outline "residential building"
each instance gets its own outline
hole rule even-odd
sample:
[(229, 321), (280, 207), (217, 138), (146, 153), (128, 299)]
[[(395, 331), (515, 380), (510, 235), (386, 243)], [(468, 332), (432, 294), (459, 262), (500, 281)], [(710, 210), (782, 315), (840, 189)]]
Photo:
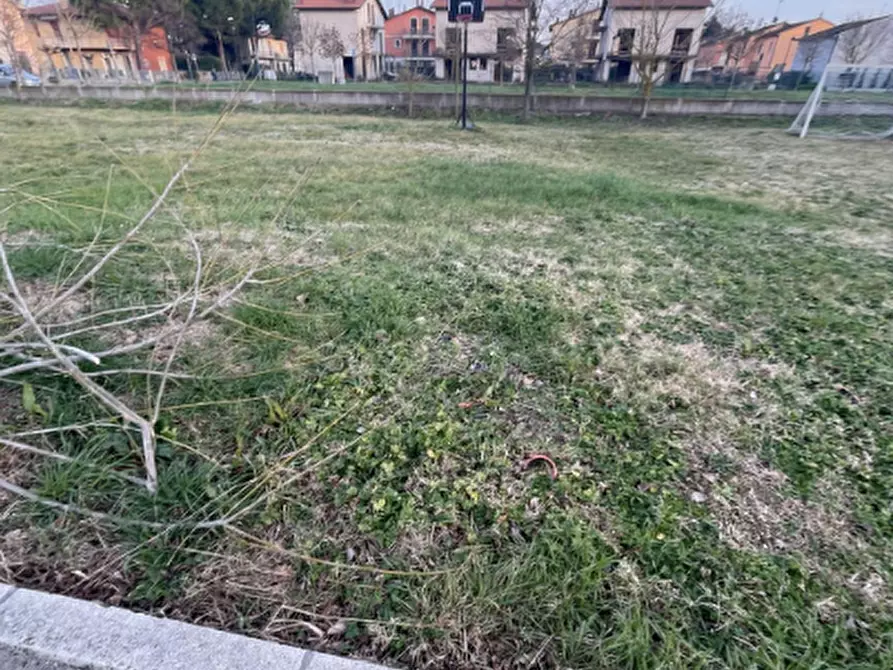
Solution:
[(603, 36), (600, 46), (599, 80), (606, 81), (637, 83), (641, 80), (634, 63), (642, 61), (642, 54), (655, 54), (657, 61), (656, 82), (661, 83), (682, 83), (690, 81), (693, 68), (693, 62), (698, 53), (708, 9), (712, 6), (712, 0), (605, 0), (603, 19)]
[[(890, 69), (893, 65), (893, 14), (874, 18), (850, 22), (800, 38), (792, 66), (792, 70), (806, 72), (812, 81), (817, 82), (828, 66), (857, 68), (863, 71), (849, 84), (856, 88), (880, 89), (893, 87), (893, 83), (890, 79)], [(875, 68), (876, 72), (864, 71), (863, 68)]]
[(416, 74), (433, 77), (435, 73), (435, 56), (436, 46), (435, 37), (436, 13), (431, 9), (423, 7), (414, 7), (398, 14), (390, 13), (385, 23), (385, 62), (386, 70), (393, 74), (404, 68), (409, 68)]
[(243, 60), (246, 64), (252, 64), (256, 62), (265, 75), (269, 73), (269, 78), (274, 78), (276, 74), (283, 74), (293, 71), (294, 65), (291, 58), (287, 41), (269, 36), (246, 39), (242, 53), (245, 54)]
[(296, 69), (301, 72), (311, 74), (323, 82), (341, 83), (351, 80), (377, 80), (382, 76), (384, 61), (384, 27), (386, 12), (379, 0), (295, 0), (295, 8), (298, 13), (300, 28)]
[(702, 41), (693, 64), (693, 71), (720, 74), (725, 71), (729, 60), (729, 37), (723, 37)]
[(823, 18), (817, 18), (792, 24), (785, 22), (773, 24), (752, 32), (742, 34), (738, 36), (739, 44), (735, 47), (741, 55), (732, 66), (739, 71), (754, 76), (758, 79), (762, 80), (774, 75), (792, 70), (799, 42), (803, 37), (832, 28), (835, 24)]
[(76, 8), (66, 2), (24, 7), (23, 14), (27, 38), (30, 44), (34, 71), (64, 79), (79, 79), (134, 77), (139, 70), (175, 77), (175, 68), (164, 30), (159, 27), (151, 30), (141, 39), (139, 59), (133, 41), (124, 29), (104, 29), (81, 16)]
[[(468, 23), (468, 81), (481, 83), (523, 81), (523, 42), (527, 17), (528, 0), (485, 0), (484, 6), (485, 10), (483, 23)], [(451, 80), (459, 77), (465, 24), (448, 22), (448, 0), (435, 0), (433, 7), (436, 13), (436, 46), (435, 73), (438, 78)]]
[(12, 64), (20, 66), (29, 71), (36, 71), (39, 66), (38, 59), (38, 54), (34, 49), (28, 34), (21, 6), (14, 0), (0, 0), (0, 64)]
[(552, 60), (581, 69), (592, 69), (597, 71), (602, 58), (601, 42), (604, 32), (603, 16), (604, 12), (604, 4), (598, 3), (599, 7), (583, 12), (572, 12), (567, 19), (557, 21), (549, 27), (550, 39), (549, 52)]

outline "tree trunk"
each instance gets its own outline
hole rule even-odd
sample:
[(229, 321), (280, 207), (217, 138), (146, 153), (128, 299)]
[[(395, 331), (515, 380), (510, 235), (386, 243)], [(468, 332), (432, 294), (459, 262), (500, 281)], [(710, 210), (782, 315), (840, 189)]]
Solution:
[(75, 43), (75, 50), (79, 60), (77, 84), (79, 90), (81, 88), (82, 80), (82, 73), (85, 63), (81, 46), (74, 27), (69, 22), (69, 29), (72, 31)]
[(216, 33), (216, 38), (218, 50), (218, 55), (220, 62), (221, 67), (224, 72), (228, 72), (228, 68), (225, 51), (224, 44), (221, 32), (218, 30)]
[(569, 89), (574, 91), (577, 77), (577, 64), (572, 62), (570, 68)]
[(642, 107), (640, 119), (647, 119), (649, 110), (650, 102), (654, 86), (654, 74), (651, 68), (653, 66), (650, 64), (646, 64), (642, 79)]
[(529, 5), (529, 15), (525, 38), (524, 71), (525, 75), (524, 90), (524, 105), (522, 118), (525, 122), (529, 120), (532, 110), (533, 77), (535, 61), (536, 35), (537, 10), (536, 5), (536, 1), (532, 0)]
[(137, 70), (137, 77), (139, 82), (142, 83), (142, 73), (144, 66), (141, 49), (142, 40), (143, 34), (134, 26), (132, 29), (135, 59)]
[(728, 93), (731, 94), (732, 90), (734, 89), (735, 81), (738, 71), (737, 64), (732, 73), (728, 89)]

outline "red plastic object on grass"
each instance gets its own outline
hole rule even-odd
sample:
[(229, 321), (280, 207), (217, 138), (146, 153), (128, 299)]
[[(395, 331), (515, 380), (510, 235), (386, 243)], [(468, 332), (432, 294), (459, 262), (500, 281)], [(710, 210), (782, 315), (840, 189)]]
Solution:
[(542, 454), (533, 454), (524, 461), (522, 465), (523, 469), (527, 469), (531, 463), (538, 461), (545, 461), (551, 467), (551, 476), (552, 480), (556, 480), (558, 476), (558, 469), (554, 461), (549, 456)]

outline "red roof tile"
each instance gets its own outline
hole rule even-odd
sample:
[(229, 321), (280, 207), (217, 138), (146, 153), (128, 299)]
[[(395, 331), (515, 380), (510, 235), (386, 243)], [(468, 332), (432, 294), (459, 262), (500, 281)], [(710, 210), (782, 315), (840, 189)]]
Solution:
[(58, 13), (58, 3), (49, 3), (42, 5), (27, 7), (24, 10), (25, 15), (30, 16), (36, 16), (54, 14)]

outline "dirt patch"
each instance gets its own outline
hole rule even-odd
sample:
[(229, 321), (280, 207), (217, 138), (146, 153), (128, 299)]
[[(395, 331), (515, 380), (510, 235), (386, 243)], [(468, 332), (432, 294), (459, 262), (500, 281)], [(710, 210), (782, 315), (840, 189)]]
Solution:
[(60, 521), (56, 528), (0, 530), (0, 578), (6, 582), (50, 592), (98, 600), (114, 605), (120, 604), (132, 587), (131, 581), (125, 574), (124, 563), (126, 555), (122, 548), (108, 543), (97, 528), (88, 520)]
[[(646, 407), (678, 436), (678, 443), (687, 456), (689, 471), (682, 493), (708, 508), (723, 540), (737, 549), (778, 553), (797, 551), (816, 557), (830, 550), (858, 551), (866, 545), (858, 536), (841, 488), (828, 481), (821, 483), (809, 502), (793, 495), (786, 475), (737, 447), (737, 438), (750, 420), (769, 421), (782, 412), (754, 381), (761, 379), (793, 378), (792, 367), (748, 358), (732, 359), (718, 356), (701, 343), (674, 344), (635, 330), (626, 334), (621, 344), (605, 353), (597, 372), (624, 401)], [(686, 408), (680, 419), (671, 410), (676, 407)]]
[[(27, 305), (31, 311), (36, 313), (54, 302), (61, 293), (60, 287), (44, 280), (37, 280), (23, 281), (19, 280), (18, 286)], [(82, 292), (73, 295), (60, 302), (53, 310), (43, 317), (42, 321), (52, 318), (71, 319), (86, 312), (91, 306)]]
[(769, 378), (792, 375), (793, 371), (789, 366), (750, 358), (728, 359), (717, 356), (702, 343), (669, 343), (651, 334), (636, 332), (641, 324), (633, 314), (627, 321), (627, 332), (620, 337), (621, 344), (604, 353), (597, 371), (598, 376), (612, 385), (615, 394), (628, 401), (637, 401), (650, 405), (675, 399), (702, 409), (721, 406), (734, 406), (746, 401), (757, 401), (756, 391), (750, 388), (746, 379), (748, 375)]
[[(692, 467), (689, 496), (701, 495), (717, 525), (721, 538), (732, 547), (743, 550), (776, 553), (802, 552), (809, 556), (819, 556), (828, 551), (864, 551), (868, 546), (857, 533), (840, 487), (828, 481), (821, 482), (811, 500), (804, 500), (793, 495), (788, 478), (784, 473), (772, 468), (753, 455), (743, 455), (728, 444), (699, 444), (697, 456), (702, 459), (701, 467)], [(725, 459), (732, 473), (723, 477), (712, 472), (707, 461), (717, 457)]]

